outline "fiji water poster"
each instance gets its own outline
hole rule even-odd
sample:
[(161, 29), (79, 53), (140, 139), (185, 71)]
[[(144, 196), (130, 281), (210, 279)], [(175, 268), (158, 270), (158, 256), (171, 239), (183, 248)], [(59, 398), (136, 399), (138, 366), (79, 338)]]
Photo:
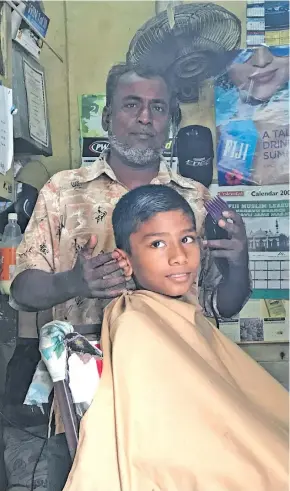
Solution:
[(289, 183), (289, 46), (262, 46), (255, 49), (247, 49), (240, 52), (228, 68), (227, 72), (218, 78), (215, 83), (215, 102), (216, 116), (218, 181), (220, 185), (260, 185), (283, 184)]

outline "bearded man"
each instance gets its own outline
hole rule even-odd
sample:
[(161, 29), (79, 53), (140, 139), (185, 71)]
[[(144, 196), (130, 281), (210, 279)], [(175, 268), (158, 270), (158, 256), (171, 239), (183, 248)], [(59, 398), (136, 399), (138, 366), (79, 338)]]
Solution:
[[(103, 310), (108, 302), (133, 286), (125, 280), (121, 263), (117, 260), (111, 217), (115, 205), (128, 190), (147, 184), (163, 184), (173, 187), (186, 199), (194, 211), (197, 233), (202, 236), (206, 212), (203, 203), (210, 198), (209, 192), (202, 184), (174, 173), (167, 165), (161, 154), (167, 139), (172, 118), (177, 108), (175, 93), (169, 82), (156, 73), (137, 72), (124, 64), (113, 66), (108, 75), (106, 89), (106, 106), (103, 113), (103, 126), (109, 137), (109, 150), (88, 167), (63, 171), (53, 176), (39, 193), (39, 197), (22, 242), (18, 249), (16, 274), (11, 287), (11, 302), (14, 307), (26, 311), (42, 311), (52, 309), (53, 319), (71, 322), (76, 331), (93, 339), (100, 338)], [(205, 315), (211, 315), (214, 308), (216, 316), (230, 317), (240, 311), (251, 293), (248, 263), (247, 239), (242, 218), (231, 210), (219, 223), (229, 234), (229, 240), (206, 241), (200, 277), (185, 300), (190, 302), (198, 296)], [(48, 441), (48, 489), (55, 491), (62, 490), (71, 464), (59, 416), (55, 410), (55, 433), (60, 433)], [(225, 274), (215, 265), (215, 258), (226, 259), (227, 266)]]

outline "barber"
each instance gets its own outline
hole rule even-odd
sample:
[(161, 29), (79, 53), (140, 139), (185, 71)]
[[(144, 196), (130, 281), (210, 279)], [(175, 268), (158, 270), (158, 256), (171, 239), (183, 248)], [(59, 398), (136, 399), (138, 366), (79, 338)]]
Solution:
[[(108, 132), (110, 147), (109, 153), (104, 154), (89, 167), (63, 171), (53, 176), (40, 192), (34, 211), (17, 252), (17, 266), (16, 275), (11, 287), (11, 300), (15, 307), (27, 311), (40, 311), (53, 308), (53, 318), (70, 322), (78, 332), (90, 336), (99, 337), (104, 307), (111, 299), (120, 295), (129, 287), (113, 252), (115, 246), (111, 220), (113, 208), (122, 195), (130, 189), (150, 183), (170, 185), (184, 196), (191, 206), (195, 214), (198, 234), (203, 235), (205, 214), (204, 201), (210, 198), (208, 191), (202, 184), (176, 174), (169, 169), (161, 155), (168, 136), (172, 115), (176, 110), (176, 101), (173, 89), (165, 79), (151, 73), (136, 73), (125, 65), (117, 65), (112, 68), (108, 75), (106, 89), (106, 104), (103, 114), (103, 129)], [(211, 315), (214, 307), (215, 315), (230, 317), (240, 310), (250, 294), (247, 241), (243, 220), (233, 211), (229, 211), (230, 224), (226, 219), (219, 224), (229, 233), (229, 239), (218, 241), (208, 241), (205, 245), (199, 299), (206, 314)], [(48, 440), (48, 490), (59, 491), (63, 488), (71, 463), (64, 436), (60, 434)], [(227, 261), (226, 273), (221, 272), (216, 265), (216, 259), (222, 259)], [(194, 302), (198, 294), (196, 286), (186, 300)], [(55, 433), (61, 432), (61, 420)]]
[[(114, 255), (114, 242), (111, 224), (111, 214), (115, 204), (128, 189), (149, 183), (166, 184), (175, 188), (188, 200), (196, 216), (198, 230), (202, 234), (205, 212), (203, 204), (210, 197), (208, 191), (202, 184), (180, 176), (170, 170), (161, 156), (164, 145), (167, 140), (172, 113), (176, 108), (176, 101), (173, 89), (163, 77), (148, 73), (135, 73), (128, 66), (122, 64), (112, 67), (107, 79), (106, 104), (103, 114), (103, 127), (109, 136), (110, 150), (89, 167), (63, 171), (53, 176), (40, 192), (38, 200), (17, 255), (17, 273), (11, 288), (12, 301), (22, 310), (37, 311), (53, 308), (54, 318), (68, 321), (75, 325), (101, 325), (103, 309), (108, 300), (121, 294), (128, 287)], [(214, 303), (217, 315), (229, 317), (239, 312), (250, 294), (247, 241), (243, 220), (233, 210), (220, 224), (229, 233), (230, 239), (217, 241), (208, 241), (205, 245), (208, 250), (215, 249), (203, 264), (203, 280), (200, 297), (204, 310), (209, 313), (212, 304), (211, 293), (215, 291)], [(229, 262), (226, 275), (222, 276), (215, 264), (214, 258), (224, 258)], [(227, 222), (228, 216), (232, 223)]]

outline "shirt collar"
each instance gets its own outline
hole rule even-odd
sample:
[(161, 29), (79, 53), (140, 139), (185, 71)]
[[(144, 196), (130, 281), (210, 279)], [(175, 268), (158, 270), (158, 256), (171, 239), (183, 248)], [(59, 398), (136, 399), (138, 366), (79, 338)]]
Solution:
[(97, 179), (100, 175), (105, 174), (109, 176), (112, 180), (117, 181), (116, 177), (113, 171), (107, 162), (106, 157), (108, 155), (104, 152), (93, 162), (87, 166), (78, 170), (80, 171), (79, 180), (83, 183), (89, 182)]
[[(171, 169), (164, 157), (161, 157), (160, 162), (160, 167), (158, 175), (152, 180), (152, 184), (160, 184), (167, 185), (171, 182), (173, 182), (182, 188), (187, 189), (195, 189), (199, 188), (200, 184), (190, 179), (182, 177)], [(113, 171), (109, 165), (107, 161), (107, 152), (104, 152), (97, 160), (87, 167), (82, 168), (83, 172), (79, 176), (79, 180), (84, 183), (94, 180), (101, 176), (102, 174), (106, 174), (112, 181), (118, 181)]]

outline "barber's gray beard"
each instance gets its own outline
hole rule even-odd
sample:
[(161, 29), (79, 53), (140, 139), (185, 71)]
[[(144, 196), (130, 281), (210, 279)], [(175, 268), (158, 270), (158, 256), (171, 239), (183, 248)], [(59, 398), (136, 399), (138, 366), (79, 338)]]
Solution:
[(160, 150), (149, 148), (145, 149), (135, 148), (130, 147), (122, 142), (118, 141), (116, 137), (112, 135), (109, 135), (109, 139), (110, 147), (116, 151), (119, 155), (133, 165), (136, 166), (144, 167), (150, 164), (154, 163), (159, 160), (162, 154), (163, 149), (158, 149)]

